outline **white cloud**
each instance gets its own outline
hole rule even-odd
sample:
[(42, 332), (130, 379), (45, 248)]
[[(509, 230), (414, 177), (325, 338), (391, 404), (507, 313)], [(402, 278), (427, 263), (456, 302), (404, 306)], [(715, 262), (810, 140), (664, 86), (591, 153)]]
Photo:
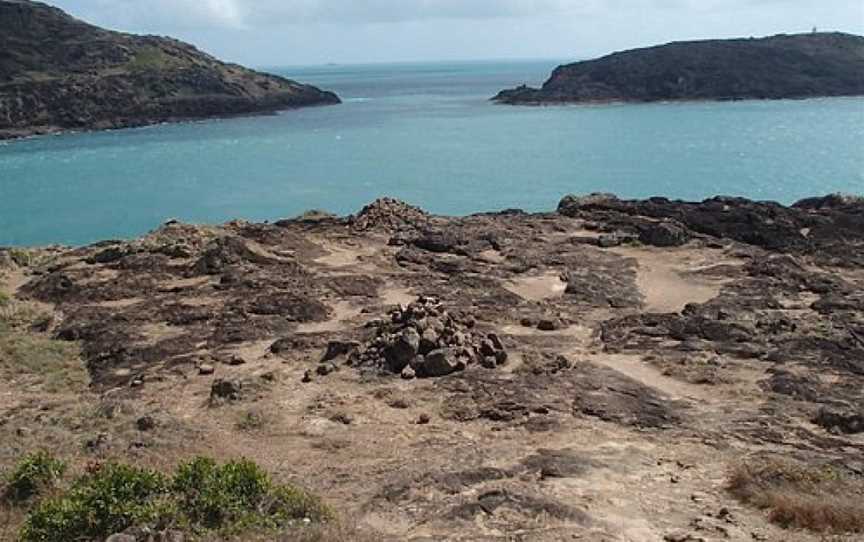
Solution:
[(634, 0), (44, 0), (102, 27), (134, 32), (170, 35), (192, 42), (215, 55), (248, 64), (264, 65), (340, 61), (374, 61), (427, 59), (534, 57), (572, 58), (604, 54), (611, 51), (678, 40), (767, 35), (773, 33), (806, 31), (817, 25), (820, 29), (864, 33), (864, 3), (857, 0)]

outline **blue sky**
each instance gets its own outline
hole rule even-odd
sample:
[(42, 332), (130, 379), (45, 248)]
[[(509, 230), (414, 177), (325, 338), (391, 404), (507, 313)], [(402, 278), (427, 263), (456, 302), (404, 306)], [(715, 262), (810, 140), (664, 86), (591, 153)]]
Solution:
[(684, 39), (754, 36), (811, 31), (812, 27), (864, 34), (864, 0), (216, 0), (47, 0), (77, 16), (101, 26), (132, 32), (170, 35), (190, 42), (222, 58), (255, 66), (429, 60), (457, 60), (507, 58), (587, 58), (618, 50)]

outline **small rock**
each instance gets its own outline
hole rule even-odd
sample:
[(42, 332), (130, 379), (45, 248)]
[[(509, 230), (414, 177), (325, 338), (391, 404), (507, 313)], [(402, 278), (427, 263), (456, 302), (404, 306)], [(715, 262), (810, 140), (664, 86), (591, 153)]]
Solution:
[(85, 449), (90, 452), (94, 453), (102, 451), (110, 447), (110, 443), (109, 436), (104, 433), (99, 433), (96, 437), (89, 439), (85, 442)]
[(312, 375), (311, 371), (307, 370), (306, 370), (302, 379), (301, 378), (301, 382), (305, 383), (309, 383), (312, 382)]
[(233, 355), (227, 360), (227, 364), (230, 366), (238, 366), (246, 364), (246, 360), (241, 357), (237, 355)]
[(238, 381), (234, 381), (219, 379), (212, 384), (210, 398), (213, 400), (224, 399), (232, 401), (239, 400), (242, 388), (242, 383)]
[(403, 369), (401, 373), (401, 377), (406, 380), (411, 380), (415, 378), (416, 378), (416, 372), (412, 367), (408, 366)]
[(485, 356), (481, 362), (481, 364), (484, 368), (491, 369), (495, 369), (497, 366), (497, 362), (495, 356)]
[(199, 374), (203, 376), (212, 375), (215, 373), (215, 367), (209, 364), (203, 364), (199, 366)]
[(330, 417), (330, 420), (334, 422), (340, 423), (344, 425), (349, 425), (353, 423), (354, 419), (352, 416), (346, 413), (337, 413)]
[(154, 418), (150, 416), (146, 416), (139, 418), (136, 422), (136, 426), (138, 430), (143, 432), (153, 430), (156, 426), (156, 422)]
[(537, 330), (549, 332), (554, 331), (561, 329), (562, 325), (560, 320), (556, 319), (543, 319), (538, 322), (537, 326)]
[(622, 242), (621, 238), (615, 234), (603, 234), (605, 235), (600, 235), (597, 241), (598, 245), (603, 248), (610, 248), (620, 246)]
[(418, 418), (416, 422), (417, 425), (426, 425), (430, 423), (431, 422), (431, 418), (426, 414), (421, 414)]
[(316, 369), (316, 373), (320, 376), (326, 376), (336, 371), (337, 367), (330, 363), (323, 363), (318, 365)]

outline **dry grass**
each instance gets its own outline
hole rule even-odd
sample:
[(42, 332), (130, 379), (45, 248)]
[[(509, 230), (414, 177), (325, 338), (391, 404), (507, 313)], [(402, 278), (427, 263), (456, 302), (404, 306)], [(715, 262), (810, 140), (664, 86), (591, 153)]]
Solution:
[(831, 466), (808, 465), (784, 459), (761, 459), (740, 464), (730, 472), (727, 489), (737, 498), (743, 502), (767, 511), (771, 521), (785, 528), (802, 528), (825, 533), (864, 533), (864, 481)]
[(265, 533), (258, 535), (246, 533), (240, 538), (208, 538), (201, 542), (381, 542), (385, 540), (380, 533), (376, 533), (359, 527), (353, 521), (335, 521), (321, 525), (312, 525), (280, 535), (275, 535), (271, 533)]
[(47, 334), (33, 331), (37, 329), (47, 329), (50, 325), (52, 317), (49, 311), (38, 304), (16, 299), (4, 291), (5, 287), (4, 281), (0, 279), (0, 377), (10, 381), (26, 380), (28, 389), (38, 389), (50, 393), (55, 393), (59, 391), (78, 390), (86, 386), (88, 378), (77, 346), (71, 343), (52, 340)]

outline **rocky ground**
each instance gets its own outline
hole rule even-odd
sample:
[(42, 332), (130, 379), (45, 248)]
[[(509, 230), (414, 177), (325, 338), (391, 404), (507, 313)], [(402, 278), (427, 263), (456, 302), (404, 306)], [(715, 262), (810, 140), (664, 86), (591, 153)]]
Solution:
[[(694, 205), (660, 199), (629, 201), (596, 195), (564, 198), (557, 213), (531, 214), (514, 211), (457, 218), (436, 217), (397, 201), (380, 199), (352, 217), (310, 216), (271, 224), (232, 223), (210, 227), (171, 222), (138, 241), (107, 241), (84, 248), (0, 252), (7, 298), (4, 318), (28, 346), (57, 354), (23, 364), (22, 345), (0, 347), (0, 464), (8, 465), (22, 453), (42, 446), (80, 459), (119, 458), (165, 467), (191, 454), (253, 458), (285, 481), (296, 482), (320, 494), (342, 514), (381, 540), (652, 541), (829, 539), (729, 491), (734, 471), (751, 462), (778, 461), (833, 474), (830, 481), (844, 480), (836, 505), (856, 513), (864, 496), (864, 201), (836, 196), (814, 199), (789, 207), (721, 197)], [(861, 533), (829, 533), (836, 540), (860, 540)], [(816, 482), (802, 498), (821, 498)], [(15, 519), (5, 518), (7, 536)]]

